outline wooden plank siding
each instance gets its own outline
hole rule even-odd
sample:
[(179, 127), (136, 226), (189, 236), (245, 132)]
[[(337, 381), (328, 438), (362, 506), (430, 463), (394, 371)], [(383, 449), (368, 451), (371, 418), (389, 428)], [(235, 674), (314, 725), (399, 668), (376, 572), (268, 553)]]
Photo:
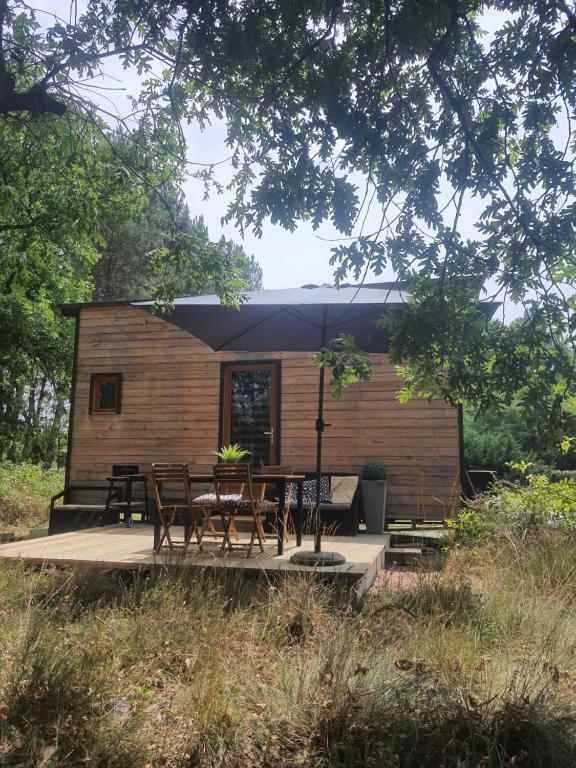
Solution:
[[(216, 353), (198, 339), (162, 319), (132, 306), (88, 307), (80, 309), (77, 366), (70, 464), (70, 482), (102, 480), (114, 463), (136, 463), (145, 471), (153, 461), (187, 461), (193, 471), (207, 472), (215, 461), (212, 451), (217, 451), (220, 413), (220, 364), (232, 361), (281, 360), (281, 463), (292, 465), (298, 470), (312, 471), (315, 463), (315, 431), (318, 373), (309, 353)], [(324, 436), (324, 470), (356, 473), (366, 461), (379, 461), (389, 473), (388, 515), (398, 518), (439, 519), (451, 515), (459, 499), (459, 449), (457, 411), (442, 402), (415, 399), (401, 406), (394, 395), (401, 385), (386, 355), (372, 355), (373, 375), (370, 381), (348, 388), (339, 402), (331, 399), (327, 382), (324, 418), (329, 425)], [(123, 373), (122, 405), (120, 414), (89, 414), (90, 374), (102, 372)]]

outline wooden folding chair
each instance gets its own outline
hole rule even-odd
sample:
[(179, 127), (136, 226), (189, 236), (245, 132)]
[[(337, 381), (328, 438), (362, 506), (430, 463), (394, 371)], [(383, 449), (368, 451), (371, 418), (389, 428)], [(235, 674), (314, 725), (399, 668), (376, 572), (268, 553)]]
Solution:
[[(288, 526), (290, 515), (290, 508), (292, 493), (292, 484), (289, 483), (286, 490), (283, 527), (283, 538), (286, 543), (289, 541)], [(284, 465), (271, 465), (263, 467), (263, 474), (278, 475), (290, 475), (294, 474), (294, 470), (292, 466)]]
[[(204, 536), (211, 536), (214, 538), (223, 537), (223, 531), (217, 530), (212, 519), (212, 515), (219, 513), (219, 502), (216, 493), (212, 492), (205, 492), (193, 498), (193, 503), (203, 506), (206, 510), (204, 532)], [(220, 496), (225, 495), (227, 502), (233, 497), (241, 499), (244, 491), (244, 484), (240, 483), (222, 482), (220, 486)], [(237, 540), (240, 538), (235, 526), (234, 520), (232, 520), (230, 528), (230, 534)], [(264, 496), (264, 492), (265, 486), (262, 486), (262, 499)], [(254, 492), (256, 492), (257, 486), (253, 485)]]
[[(188, 480), (188, 465), (181, 463), (157, 463), (152, 465), (153, 484), (156, 504), (162, 528), (160, 540), (155, 552), (159, 552), (165, 540), (171, 549), (176, 546), (172, 539), (170, 529), (178, 513), (190, 519), (185, 526), (186, 532), (183, 546), (186, 553), (194, 532), (196, 536), (197, 542), (200, 548), (207, 514), (206, 509), (201, 505), (192, 502)], [(176, 492), (182, 494), (177, 498), (166, 498), (166, 494)], [(201, 521), (201, 527), (197, 526), (199, 517)], [(170, 484), (169, 490), (165, 487)]]
[[(224, 531), (224, 535), (221, 550), (223, 551), (227, 548), (231, 551), (234, 546), (246, 546), (231, 543), (231, 537), (232, 527), (239, 515), (246, 515), (252, 522), (251, 538), (248, 546), (247, 557), (250, 557), (255, 540), (257, 539), (261, 552), (264, 552), (264, 545), (265, 537), (262, 522), (262, 514), (274, 504), (262, 498), (258, 498), (253, 485), (250, 464), (216, 464), (213, 469), (214, 483), (217, 500), (214, 510), (220, 514)], [(225, 490), (230, 487), (230, 483), (243, 489), (240, 498), (233, 498), (227, 497)]]

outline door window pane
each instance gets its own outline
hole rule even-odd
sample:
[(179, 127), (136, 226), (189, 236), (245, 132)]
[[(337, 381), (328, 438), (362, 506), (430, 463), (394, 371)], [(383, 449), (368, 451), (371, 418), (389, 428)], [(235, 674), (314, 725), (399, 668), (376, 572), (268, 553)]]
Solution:
[(248, 459), (254, 468), (259, 468), (263, 465), (270, 463), (270, 447), (271, 437), (265, 432), (270, 432), (271, 426), (271, 405), (272, 373), (270, 369), (252, 370), (230, 370), (231, 386), (230, 390), (231, 396), (230, 442), (239, 444), (250, 452)]

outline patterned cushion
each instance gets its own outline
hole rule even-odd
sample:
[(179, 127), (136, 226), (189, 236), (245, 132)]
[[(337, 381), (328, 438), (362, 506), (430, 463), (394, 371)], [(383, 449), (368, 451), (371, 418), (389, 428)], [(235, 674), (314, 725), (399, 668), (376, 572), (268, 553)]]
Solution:
[[(221, 506), (242, 509), (248, 509), (251, 507), (251, 503), (250, 499), (244, 498), (239, 498), (231, 499), (221, 495)], [(258, 500), (254, 500), (254, 506), (257, 508), (277, 508), (277, 505), (273, 502), (266, 500)]]
[[(217, 503), (217, 498), (215, 493), (206, 493), (193, 499), (193, 502), (201, 504), (204, 503)], [(220, 498), (222, 503), (228, 503), (240, 500), (242, 496), (239, 494), (222, 494)]]
[[(242, 498), (240, 494), (221, 494), (220, 499), (221, 506), (226, 507), (234, 507), (242, 509), (250, 508), (250, 500), (246, 498)], [(215, 493), (207, 493), (193, 499), (194, 503), (203, 504), (217, 504), (217, 498)], [(274, 503), (266, 500), (254, 500), (254, 504), (257, 508), (268, 507), (272, 508), (278, 506)]]
[[(304, 505), (311, 505), (316, 503), (316, 478), (303, 481), (302, 500)], [(322, 475), (320, 485), (320, 503), (330, 503), (330, 480), (328, 475)], [(295, 502), (297, 498), (297, 484), (289, 484), (289, 488), (291, 492), (291, 501)], [(288, 487), (287, 494), (288, 496)]]

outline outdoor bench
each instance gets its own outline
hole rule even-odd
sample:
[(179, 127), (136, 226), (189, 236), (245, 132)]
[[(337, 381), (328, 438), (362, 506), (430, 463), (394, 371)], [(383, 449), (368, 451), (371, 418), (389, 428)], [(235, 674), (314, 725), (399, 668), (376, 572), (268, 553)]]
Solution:
[[(87, 485), (74, 484), (67, 486), (59, 493), (52, 497), (50, 504), (50, 511), (48, 535), (63, 533), (88, 528), (117, 523), (119, 518), (117, 509), (107, 507), (107, 501), (109, 489), (109, 485)], [(114, 489), (111, 498), (116, 500), (120, 498), (120, 489)]]
[[(360, 485), (358, 476), (342, 473), (322, 473), (320, 516), (323, 535), (356, 536), (358, 532), (361, 503)], [(304, 532), (312, 534), (316, 532), (315, 515), (313, 511), (316, 495), (316, 477), (314, 473), (306, 473), (303, 503), (304, 513)], [(291, 513), (295, 514), (296, 504), (292, 498), (290, 505)], [(342, 486), (340, 479), (345, 480), (344, 487), (338, 488), (339, 493), (334, 495), (336, 485)]]

